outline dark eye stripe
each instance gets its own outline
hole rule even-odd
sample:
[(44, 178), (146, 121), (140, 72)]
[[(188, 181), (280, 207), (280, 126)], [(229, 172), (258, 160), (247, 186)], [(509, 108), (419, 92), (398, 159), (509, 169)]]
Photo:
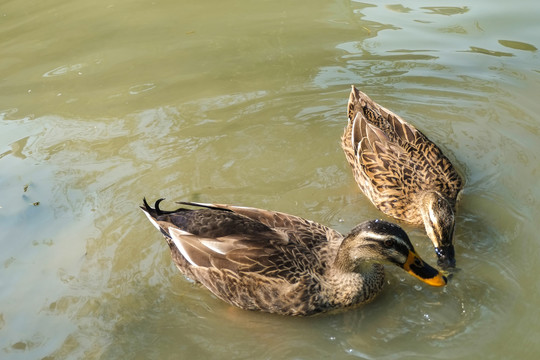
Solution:
[(384, 246), (388, 248), (393, 247), (396, 243), (394, 239), (387, 239), (385, 240), (384, 241)]
[(409, 247), (405, 244), (403, 239), (397, 236), (389, 235), (387, 234), (385, 235), (370, 233), (368, 235), (367, 233), (367, 238), (376, 243), (378, 244), (372, 246), (380, 246), (381, 241), (391, 240), (393, 243), (390, 247), (394, 248), (398, 251), (404, 254), (408, 254), (409, 250)]

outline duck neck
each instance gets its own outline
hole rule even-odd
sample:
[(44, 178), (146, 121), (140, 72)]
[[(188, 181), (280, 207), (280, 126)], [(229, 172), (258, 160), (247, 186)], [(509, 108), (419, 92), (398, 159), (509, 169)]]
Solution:
[(436, 248), (443, 246), (451, 245), (454, 225), (454, 205), (450, 200), (437, 191), (431, 191), (423, 194), (421, 200), (422, 205), (421, 209), (421, 213), (427, 235), (432, 240), (433, 244)]
[(354, 262), (349, 258), (344, 256), (341, 251), (338, 254), (333, 265), (327, 272), (326, 277), (328, 288), (328, 301), (334, 306), (338, 305), (341, 307), (350, 306), (367, 302), (374, 298), (381, 290), (384, 284), (384, 269), (382, 265), (368, 261), (362, 262)]

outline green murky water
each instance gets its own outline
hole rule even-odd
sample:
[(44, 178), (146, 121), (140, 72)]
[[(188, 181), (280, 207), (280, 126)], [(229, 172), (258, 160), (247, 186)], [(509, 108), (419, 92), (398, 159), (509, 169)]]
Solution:
[[(24, 2), (6, 1), (0, 8), (0, 266), (0, 357), (7, 359), (136, 359), (211, 358), (280, 359), (350, 358), (371, 359), (536, 359), (540, 350), (539, 241), (535, 225), (538, 221), (540, 130), (539, 2), (467, 1), (442, 3), (435, 1), (370, 2), (344, 1), (103, 1), (91, 2), (50, 0)], [(172, 263), (165, 243), (137, 208), (143, 197), (207, 201), (259, 207), (297, 214), (345, 232), (361, 220), (383, 217), (357, 189), (338, 143), (346, 120), (346, 104), (351, 83), (416, 125), (443, 148), (468, 180), (460, 203), (456, 233), (458, 271), (446, 289), (427, 288), (397, 269), (388, 269), (388, 286), (373, 303), (344, 313), (299, 319), (243, 311), (232, 308), (180, 275)], [(405, 226), (419, 252), (433, 264), (435, 257), (422, 230)]]

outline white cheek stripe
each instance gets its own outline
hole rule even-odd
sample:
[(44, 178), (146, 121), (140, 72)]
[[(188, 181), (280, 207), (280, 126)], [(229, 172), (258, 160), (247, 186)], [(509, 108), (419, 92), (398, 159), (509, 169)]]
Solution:
[(438, 220), (432, 208), (429, 208), (429, 216), (431, 220), (431, 221), (434, 225), (438, 225)]
[(398, 242), (402, 242), (401, 238), (398, 237), (393, 235), (385, 235), (377, 233), (371, 232), (366, 232), (365, 235), (367, 237), (379, 240), (383, 240), (386, 239), (391, 238), (397, 241)]
[[(442, 231), (439, 226), (439, 220), (436, 216), (432, 208), (430, 208), (429, 211), (429, 216), (431, 221), (431, 225), (432, 231), (434, 237), (442, 238), (442, 234), (441, 231)], [(435, 246), (440, 246), (440, 244), (435, 244)]]
[(182, 236), (187, 236), (191, 235), (192, 236), (193, 235), (189, 233), (172, 227), (168, 227), (168, 232), (171, 236), (171, 238), (176, 247), (180, 252), (185, 259), (191, 264), (195, 266), (198, 266), (191, 258), (188, 253), (184, 247), (180, 238)]
[(371, 232), (367, 232), (364, 234), (368, 237), (376, 239), (381, 240), (385, 238), (387, 238), (387, 236), (376, 233)]

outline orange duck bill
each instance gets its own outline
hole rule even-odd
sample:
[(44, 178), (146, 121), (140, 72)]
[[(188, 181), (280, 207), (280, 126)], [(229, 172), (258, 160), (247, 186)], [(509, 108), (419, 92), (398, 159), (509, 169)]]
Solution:
[(425, 262), (415, 253), (413, 251), (409, 251), (408, 257), (406, 262), (402, 266), (405, 271), (422, 281), (432, 286), (440, 287), (441, 286), (445, 286), (447, 283), (447, 279), (442, 273)]

